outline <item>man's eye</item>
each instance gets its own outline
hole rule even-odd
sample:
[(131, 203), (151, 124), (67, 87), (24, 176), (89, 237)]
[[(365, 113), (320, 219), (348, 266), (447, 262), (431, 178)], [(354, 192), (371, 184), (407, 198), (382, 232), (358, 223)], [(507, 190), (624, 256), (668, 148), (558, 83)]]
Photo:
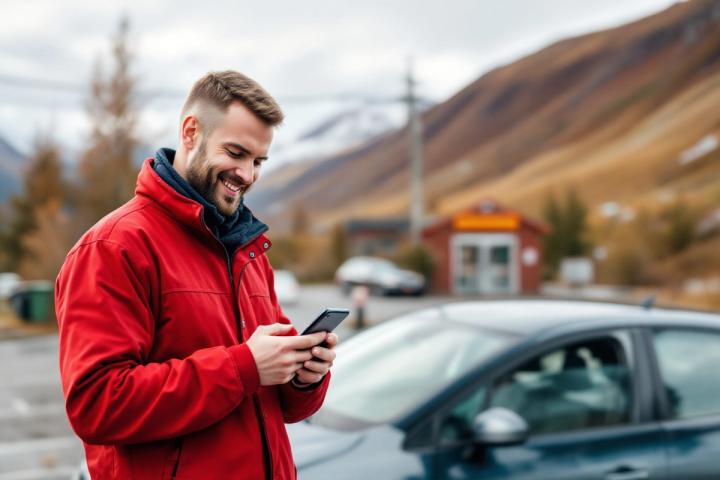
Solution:
[(226, 150), (226, 151), (230, 157), (235, 158), (240, 158), (244, 155), (241, 153), (236, 153), (229, 150)]
[(263, 162), (259, 160), (255, 160), (254, 164), (256, 168), (257, 167), (261, 167)]

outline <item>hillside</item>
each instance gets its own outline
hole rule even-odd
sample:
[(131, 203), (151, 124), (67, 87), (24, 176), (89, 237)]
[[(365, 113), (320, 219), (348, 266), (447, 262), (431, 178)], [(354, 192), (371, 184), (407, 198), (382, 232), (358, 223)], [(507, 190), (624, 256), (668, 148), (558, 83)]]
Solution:
[[(679, 194), (707, 198), (720, 193), (720, 162), (717, 147), (690, 161), (684, 161), (683, 153), (720, 132), (720, 0), (692, 0), (628, 25), (558, 42), (518, 61), (489, 72), (445, 102), (424, 113), (426, 209), (432, 214), (446, 214), (476, 203), (481, 198), (490, 197), (534, 215), (540, 214), (541, 200), (550, 192), (575, 186), (595, 214), (606, 201), (633, 206)], [(366, 144), (294, 172), (284, 172), (283, 182), (273, 182), (270, 177), (259, 183), (248, 202), (257, 213), (268, 219), (274, 230), (283, 230), (291, 211), (287, 205), (301, 205), (314, 215), (314, 224), (327, 227), (350, 216), (398, 216), (408, 211), (408, 161), (406, 131), (400, 130), (374, 139)]]

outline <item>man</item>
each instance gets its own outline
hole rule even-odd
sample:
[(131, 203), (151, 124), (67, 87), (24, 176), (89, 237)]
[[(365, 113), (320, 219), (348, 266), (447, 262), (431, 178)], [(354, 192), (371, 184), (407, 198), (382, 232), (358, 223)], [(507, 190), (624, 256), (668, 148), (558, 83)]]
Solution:
[(274, 291), (272, 270), (264, 253), (270, 246), (265, 227), (243, 204), (243, 196), (258, 177), (272, 140), (273, 128), (282, 121), (283, 115), (275, 100), (254, 81), (235, 71), (208, 73), (195, 84), (183, 108), (178, 150), (162, 149), (142, 165), (134, 198), (90, 228), (69, 253), (56, 282), (56, 307), (60, 333), (60, 367), (69, 421), (83, 442), (92, 479), (295, 479), (295, 470), (284, 424), (304, 419), (320, 408), (327, 389), (337, 336), (323, 333), (299, 337), (279, 307)]

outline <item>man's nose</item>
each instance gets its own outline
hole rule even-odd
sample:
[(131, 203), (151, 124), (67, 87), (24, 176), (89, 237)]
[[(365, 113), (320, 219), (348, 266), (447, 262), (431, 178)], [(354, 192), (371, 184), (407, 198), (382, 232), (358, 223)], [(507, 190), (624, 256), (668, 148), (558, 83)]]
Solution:
[(245, 184), (249, 184), (253, 183), (254, 179), (254, 170), (252, 160), (247, 162), (243, 162), (236, 167), (234, 171), (235, 175), (241, 179)]

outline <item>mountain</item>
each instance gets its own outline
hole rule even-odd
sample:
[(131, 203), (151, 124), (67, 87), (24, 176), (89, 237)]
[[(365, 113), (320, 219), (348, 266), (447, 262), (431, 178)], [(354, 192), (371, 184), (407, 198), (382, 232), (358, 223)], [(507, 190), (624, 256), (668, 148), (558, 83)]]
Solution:
[[(717, 146), (689, 162), (682, 160), (688, 149), (712, 146), (711, 136), (720, 136), (720, 1), (694, 0), (674, 5), (663, 12), (620, 27), (560, 41), (522, 59), (489, 72), (447, 100), (423, 113), (426, 209), (431, 214), (446, 215), (489, 197), (536, 216), (547, 193), (573, 186), (594, 209), (610, 201), (629, 206), (655, 199), (669, 192), (703, 196), (719, 190), (720, 167)], [(284, 230), (293, 206), (301, 205), (313, 215), (313, 223), (324, 228), (349, 217), (382, 217), (404, 215), (408, 211), (409, 193), (407, 130), (395, 130), (293, 172), (282, 172), (283, 182), (272, 181), (272, 174), (258, 184), (249, 201), (255, 212), (267, 219), (275, 230)]]
[(399, 103), (386, 103), (362, 105), (343, 110), (330, 116), (301, 134), (291, 142), (273, 147), (273, 163), (285, 165), (289, 163), (325, 158), (337, 153), (362, 144), (380, 134), (399, 128), (404, 124), (406, 117), (406, 107)]
[[(275, 203), (274, 199), (287, 188), (289, 182), (295, 181), (303, 174), (328, 159), (352, 150), (378, 137), (399, 129), (404, 123), (407, 115), (405, 106), (397, 101), (379, 104), (365, 104), (346, 109), (332, 115), (313, 126), (290, 142), (274, 146), (272, 152), (272, 163), (268, 172), (263, 175), (263, 180), (256, 185), (262, 185), (260, 190), (254, 189), (248, 196), (248, 201), (252, 204), (262, 204), (264, 212), (273, 215), (280, 213), (285, 209), (283, 201)], [(425, 102), (422, 107), (429, 108), (429, 103)]]
[(22, 170), (24, 163), (24, 156), (18, 151), (6, 140), (0, 135), (0, 204), (5, 202), (12, 195), (20, 192), (22, 188)]

